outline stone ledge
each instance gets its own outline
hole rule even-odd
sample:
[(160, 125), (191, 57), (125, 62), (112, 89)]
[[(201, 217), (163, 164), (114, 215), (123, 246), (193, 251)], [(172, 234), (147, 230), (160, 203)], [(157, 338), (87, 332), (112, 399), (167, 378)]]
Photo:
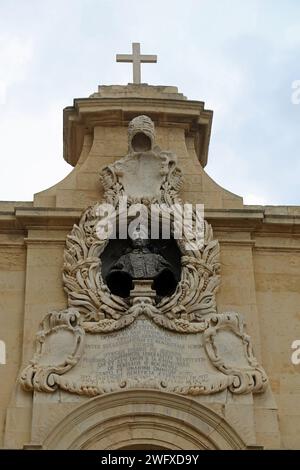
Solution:
[[(243, 229), (250, 230), (260, 230), (263, 226), (269, 234), (275, 231), (275, 225), (278, 232), (280, 225), (280, 232), (291, 231), (297, 236), (300, 232), (300, 212), (298, 216), (296, 209), (295, 215), (288, 213), (289, 205), (285, 208), (286, 210), (279, 213), (271, 214), (269, 209), (267, 214), (262, 206), (258, 206), (258, 209), (249, 208), (237, 209), (205, 209), (205, 218), (218, 230), (222, 228), (228, 228), (237, 229), (242, 223)], [(23, 206), (18, 206), (13, 210), (9, 209), (0, 211), (0, 229), (9, 229), (20, 230), (28, 227), (57, 227), (69, 229), (75, 223), (77, 223), (82, 213), (82, 208), (58, 208)]]
[(184, 100), (188, 99), (181, 93), (178, 93), (178, 88), (174, 86), (163, 86), (161, 85), (157, 86), (149, 85), (145, 83), (141, 84), (136, 84), (130, 83), (126, 85), (98, 85), (98, 91), (90, 96), (90, 98), (101, 98), (106, 97), (110, 98), (129, 97), (156, 98), (160, 98), (177, 99)]

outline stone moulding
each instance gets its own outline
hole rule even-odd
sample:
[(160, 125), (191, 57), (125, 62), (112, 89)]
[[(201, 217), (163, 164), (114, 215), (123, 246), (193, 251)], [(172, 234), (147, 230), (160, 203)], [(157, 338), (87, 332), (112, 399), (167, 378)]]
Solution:
[[(126, 445), (139, 444), (156, 444), (166, 449), (182, 450), (199, 449), (245, 449), (246, 445), (241, 436), (224, 417), (208, 407), (189, 398), (168, 392), (161, 393), (156, 390), (139, 389), (135, 390), (121, 391), (86, 401), (77, 407), (55, 426), (51, 430), (43, 441), (43, 449), (102, 449), (110, 450), (117, 449), (122, 450)], [(153, 418), (155, 416), (156, 432), (153, 432)]]
[[(74, 393), (91, 397), (102, 395), (123, 390), (136, 389), (140, 388), (151, 389), (176, 393), (183, 395), (197, 396), (202, 395), (209, 395), (220, 392), (230, 387), (235, 379), (233, 376), (219, 376), (211, 374), (207, 376), (207, 381), (206, 383), (199, 381), (189, 385), (181, 384), (175, 386), (171, 384), (157, 380), (157, 378), (153, 377), (147, 381), (144, 381), (140, 379), (123, 381), (118, 384), (112, 384), (104, 386), (92, 386), (88, 384), (68, 380), (68, 377), (57, 377), (57, 383), (59, 388), (68, 392)], [(248, 390), (249, 393), (252, 390)]]

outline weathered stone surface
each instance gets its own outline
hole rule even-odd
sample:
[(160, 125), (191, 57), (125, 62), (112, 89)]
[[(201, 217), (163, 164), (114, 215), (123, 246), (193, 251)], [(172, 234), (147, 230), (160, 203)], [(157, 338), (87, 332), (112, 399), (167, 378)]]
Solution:
[[(300, 207), (243, 206), (242, 199), (217, 185), (204, 171), (207, 155), (212, 114), (204, 109), (203, 103), (187, 101), (172, 87), (141, 86), (102, 87), (90, 100), (77, 100), (74, 107), (65, 110), (65, 157), (75, 168), (65, 179), (53, 187), (35, 195), (34, 203), (1, 202), (0, 225), (0, 315), (0, 339), (6, 341), (7, 365), (0, 365), (0, 446), (21, 448), (25, 444), (43, 441), (54, 426), (68, 422), (68, 416), (76, 409), (83, 420), (90, 412), (79, 407), (93, 402), (88, 396), (58, 390), (54, 393), (35, 392), (34, 396), (15, 387), (18, 371), (26, 366), (33, 355), (36, 331), (46, 312), (66, 308), (67, 302), (61, 281), (62, 258), (65, 238), (79, 218), (83, 209), (98, 202), (104, 195), (98, 180), (100, 170), (122, 158), (127, 152), (127, 126), (132, 117), (147, 113), (156, 123), (156, 143), (162, 148), (175, 153), (184, 177), (182, 201), (204, 203), (207, 217), (220, 244), (222, 283), (216, 299), (219, 311), (237, 311), (243, 314), (259, 360), (267, 371), (274, 397), (269, 393), (236, 395), (226, 390), (217, 394), (196, 396), (188, 398), (176, 395), (181, 402), (173, 406), (172, 393), (163, 398), (161, 390), (145, 390), (145, 395), (130, 397), (134, 390), (121, 390), (120, 407), (115, 409), (114, 393), (96, 397), (103, 402), (101, 427), (110, 430), (106, 421), (116, 423), (116, 432), (102, 436), (98, 443), (95, 436), (90, 446), (112, 448), (120, 425), (138, 441), (138, 432), (148, 441), (158, 435), (159, 419), (152, 416), (153, 429), (148, 433), (146, 426), (132, 429), (140, 414), (147, 410), (146, 423), (155, 409), (165, 424), (168, 416), (188, 422), (191, 426), (186, 435), (197, 427), (206, 433), (212, 430), (204, 419), (200, 423), (198, 416), (199, 410), (211, 420), (214, 415), (216, 430), (226, 422), (235, 436), (248, 445), (262, 445), (266, 447), (299, 448), (299, 390), (300, 376), (299, 367), (291, 364), (291, 343), (300, 338), (299, 321), (300, 289), (296, 286), (300, 274)], [(117, 414), (122, 407), (123, 416), (136, 412), (131, 423), (117, 422)], [(192, 444), (178, 435), (172, 438), (178, 449)], [(73, 429), (78, 439), (81, 431), (72, 425), (77, 421), (77, 414), (68, 429)], [(217, 445), (229, 448), (228, 442), (220, 438)], [(95, 336), (86, 332), (87, 343), (95, 341)], [(77, 376), (78, 364), (66, 374)], [(167, 437), (160, 431), (160, 442), (166, 445)], [(152, 399), (154, 393), (160, 394), (158, 398), (154, 408)], [(91, 417), (85, 428), (95, 425)], [(280, 425), (280, 433), (276, 416), (277, 405)], [(105, 409), (105, 399), (111, 400)]]
[(60, 383), (78, 383), (85, 384), (85, 388), (94, 387), (107, 392), (113, 390), (136, 387), (187, 390), (189, 386), (205, 386), (210, 385), (214, 375), (217, 383), (223, 377), (227, 383), (227, 378), (217, 371), (210, 363), (204, 348), (202, 334), (182, 335), (162, 329), (145, 318), (140, 318), (127, 328), (110, 334), (86, 335), (84, 354), (75, 368), (60, 379)]

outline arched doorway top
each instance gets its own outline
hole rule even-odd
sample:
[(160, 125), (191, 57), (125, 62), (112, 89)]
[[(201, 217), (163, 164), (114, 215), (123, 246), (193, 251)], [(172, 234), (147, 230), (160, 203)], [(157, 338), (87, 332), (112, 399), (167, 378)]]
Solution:
[(193, 399), (172, 393), (146, 389), (133, 389), (104, 395), (91, 399), (79, 406), (64, 418), (49, 434), (43, 443), (43, 447), (47, 449), (106, 449), (143, 448), (184, 450), (199, 449), (242, 449), (246, 447), (240, 436), (225, 419), (214, 411)]

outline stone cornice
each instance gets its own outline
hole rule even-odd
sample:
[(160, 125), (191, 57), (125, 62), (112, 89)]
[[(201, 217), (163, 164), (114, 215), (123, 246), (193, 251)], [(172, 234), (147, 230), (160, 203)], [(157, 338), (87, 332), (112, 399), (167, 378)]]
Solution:
[[(280, 208), (275, 206), (273, 211), (269, 208), (260, 207), (257, 209), (252, 208), (234, 209), (209, 209), (205, 210), (205, 218), (212, 224), (215, 231), (224, 231), (233, 232), (238, 230), (244, 232), (258, 232), (262, 235), (276, 234), (279, 236), (291, 235), (300, 236), (300, 207), (289, 212), (290, 207), (283, 207), (280, 214)], [(78, 222), (82, 213), (82, 209), (61, 208), (25, 207), (18, 206), (15, 210), (0, 211), (0, 231), (5, 232), (11, 231), (22, 234), (28, 229), (42, 229), (46, 228), (68, 230), (72, 228), (73, 224)], [(299, 214), (297, 214), (297, 209), (299, 210)]]
[(222, 209), (218, 210), (214, 209), (207, 209), (205, 212), (205, 216), (209, 222), (213, 225), (214, 230), (225, 229), (229, 231), (238, 229), (242, 231), (260, 231), (273, 234), (277, 233), (281, 235), (285, 233), (292, 234), (290, 233), (300, 234), (300, 210), (289, 213), (286, 209), (290, 208), (285, 206), (280, 214), (276, 205), (273, 212), (268, 206), (266, 208), (259, 206), (261, 208), (255, 209), (251, 208), (233, 209)]
[(68, 107), (64, 109), (64, 159), (74, 167), (79, 159), (83, 143), (84, 135), (92, 133), (95, 126), (122, 126), (127, 127), (130, 120), (134, 117), (140, 114), (147, 114), (154, 121), (156, 126), (169, 127), (179, 127), (184, 129), (187, 135), (194, 137), (196, 152), (202, 167), (206, 167), (213, 112), (209, 110), (204, 110), (204, 102), (183, 100), (156, 98), (119, 97), (117, 98), (83, 98), (75, 99), (72, 107)]

